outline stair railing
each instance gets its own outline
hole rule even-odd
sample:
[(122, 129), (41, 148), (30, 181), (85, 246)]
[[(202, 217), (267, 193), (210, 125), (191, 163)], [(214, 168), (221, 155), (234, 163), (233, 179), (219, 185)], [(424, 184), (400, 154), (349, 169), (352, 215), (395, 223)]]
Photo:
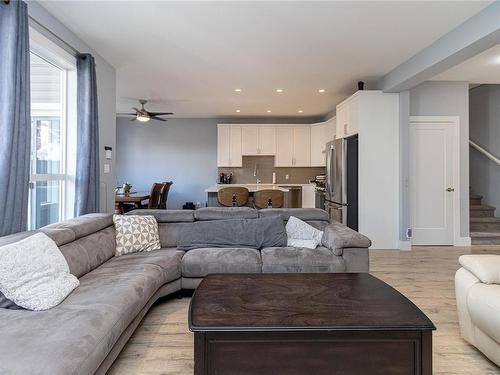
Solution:
[(493, 162), (498, 166), (500, 166), (500, 159), (495, 156), (488, 151), (484, 148), (475, 142), (469, 139), (469, 143), (471, 147), (472, 147), (485, 156)]

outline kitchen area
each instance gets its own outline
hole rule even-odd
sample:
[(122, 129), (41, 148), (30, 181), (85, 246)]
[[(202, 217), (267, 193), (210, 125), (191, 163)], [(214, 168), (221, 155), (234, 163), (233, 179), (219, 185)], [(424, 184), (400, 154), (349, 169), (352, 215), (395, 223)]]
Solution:
[(331, 220), (340, 222), (372, 238), (372, 248), (389, 249), (399, 248), (399, 95), (372, 90), (359, 91), (336, 106), (336, 116), (322, 122), (311, 124), (219, 124), (217, 138), (217, 162), (218, 172), (213, 185), (206, 188), (208, 206), (219, 206), (218, 191), (227, 186), (241, 186), (247, 188), (249, 197), (246, 205), (253, 206), (252, 195), (260, 190), (270, 189), (282, 191), (284, 195), (284, 207), (322, 208), (328, 212)]
[(284, 207), (301, 208), (324, 208), (324, 204), (316, 199), (318, 180), (320, 185), (325, 178), (326, 169), (325, 148), (327, 142), (335, 138), (335, 117), (328, 121), (319, 123), (294, 125), (282, 124), (248, 124), (242, 125), (222, 124), (218, 125), (218, 146), (217, 151), (218, 173), (216, 183), (205, 190), (208, 196), (208, 206), (218, 206), (217, 193), (220, 188), (226, 186), (243, 186), (249, 190), (250, 197), (248, 205), (252, 206), (252, 196), (255, 191), (269, 189), (278, 189), (284, 193)]

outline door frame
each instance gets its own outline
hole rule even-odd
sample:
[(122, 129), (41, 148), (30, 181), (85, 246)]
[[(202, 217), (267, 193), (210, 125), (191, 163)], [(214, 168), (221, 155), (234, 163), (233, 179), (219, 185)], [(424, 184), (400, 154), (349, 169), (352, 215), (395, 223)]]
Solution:
[[(460, 120), (459, 116), (410, 116), (409, 121), (409, 127), (416, 123), (424, 124), (427, 123), (445, 123), (452, 126), (452, 142), (453, 148), (452, 153), (453, 157), (452, 168), (454, 192), (453, 201), (453, 246), (463, 246), (463, 242), (460, 235), (460, 212), (461, 214), (460, 205), (461, 190), (460, 187)], [(413, 201), (415, 192), (411, 187), (414, 176), (412, 176), (412, 170), (410, 167), (409, 176), (409, 192), (410, 202)], [(412, 142), (412, 133), (410, 130), (409, 135), (409, 146)], [(410, 219), (413, 213), (410, 211)], [(411, 208), (411, 202), (409, 206)]]

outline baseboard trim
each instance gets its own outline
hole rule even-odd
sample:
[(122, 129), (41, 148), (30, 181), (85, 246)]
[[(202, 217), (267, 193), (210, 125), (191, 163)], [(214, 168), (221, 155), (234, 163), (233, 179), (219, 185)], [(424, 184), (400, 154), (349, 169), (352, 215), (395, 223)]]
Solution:
[(404, 251), (411, 251), (411, 242), (410, 240), (406, 240), (404, 241), (400, 240), (399, 242), (398, 240), (398, 246), (399, 250)]
[(454, 246), (471, 246), (471, 237), (459, 237), (459, 238), (455, 240)]

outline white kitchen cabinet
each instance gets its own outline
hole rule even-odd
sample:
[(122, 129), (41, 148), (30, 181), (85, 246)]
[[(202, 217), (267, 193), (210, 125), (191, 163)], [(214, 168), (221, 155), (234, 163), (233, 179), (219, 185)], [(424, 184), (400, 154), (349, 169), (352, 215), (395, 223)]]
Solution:
[(320, 166), (325, 166), (325, 150), (326, 142), (330, 141), (328, 134), (328, 125), (325, 121), (324, 123), (320, 123), (311, 125), (311, 145), (310, 149), (311, 155), (311, 163), (310, 163), (312, 167)]
[(294, 167), (307, 167), (311, 166), (310, 143), (310, 126), (303, 126), (299, 127), (294, 127), (293, 130), (293, 163), (292, 163)]
[(255, 125), (249, 126), (242, 126), (242, 155), (275, 155), (276, 151), (276, 132), (275, 127)]
[(259, 155), (276, 155), (276, 128), (273, 126), (260, 126), (259, 129)]
[(276, 127), (276, 146), (275, 167), (288, 167), (293, 166), (293, 149), (294, 145), (293, 136), (293, 128), (289, 127)]
[(279, 126), (276, 129), (276, 146), (275, 167), (310, 167), (310, 126), (283, 127)]
[(258, 155), (259, 147), (259, 130), (257, 126), (242, 126), (241, 131), (242, 155)]
[(354, 95), (349, 98), (343, 102), (339, 104), (336, 108), (336, 138), (343, 138), (358, 134), (359, 130), (359, 96)]
[(242, 130), (240, 126), (218, 125), (217, 159), (217, 163), (218, 167), (242, 167)]
[(336, 131), (336, 115), (325, 122), (326, 126), (326, 142), (329, 142), (334, 140), (335, 139)]

